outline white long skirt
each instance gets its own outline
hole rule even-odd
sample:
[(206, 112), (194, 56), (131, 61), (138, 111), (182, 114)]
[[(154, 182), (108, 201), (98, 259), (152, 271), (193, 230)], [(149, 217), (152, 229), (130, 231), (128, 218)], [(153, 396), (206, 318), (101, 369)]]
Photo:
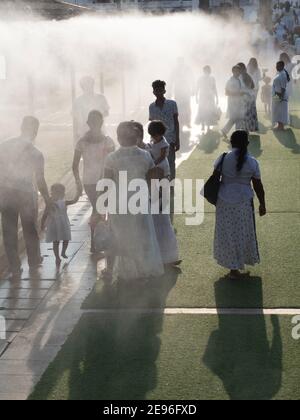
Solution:
[(272, 121), (274, 126), (277, 123), (281, 123), (287, 126), (290, 122), (289, 113), (289, 106), (288, 101), (279, 101), (275, 96), (272, 101)]
[(252, 266), (259, 263), (260, 259), (257, 241), (253, 202), (249, 200), (238, 204), (231, 204), (219, 199), (217, 204), (216, 213), (216, 221), (214, 247), (214, 257), (220, 266), (224, 267), (231, 270), (244, 270), (246, 265)]
[(151, 214), (147, 215), (129, 215), (111, 215), (111, 225), (115, 243), (114, 248), (114, 253), (116, 256), (115, 273), (118, 278), (126, 280), (135, 280), (153, 277), (158, 277), (164, 275), (164, 269), (159, 246), (157, 239), (153, 220)]
[(153, 216), (154, 224), (163, 262), (165, 264), (170, 264), (179, 261), (179, 255), (177, 239), (174, 230), (173, 225), (172, 227), (170, 216), (167, 214), (158, 214)]
[(64, 241), (71, 241), (71, 232), (70, 223), (66, 212), (58, 210), (49, 216), (47, 221), (46, 242), (49, 243)]

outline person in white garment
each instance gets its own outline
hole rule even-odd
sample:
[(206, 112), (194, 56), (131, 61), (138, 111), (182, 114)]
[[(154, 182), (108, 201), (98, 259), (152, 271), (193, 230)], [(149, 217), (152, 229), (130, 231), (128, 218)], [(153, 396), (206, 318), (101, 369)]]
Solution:
[(240, 78), (241, 74), (241, 68), (238, 66), (234, 66), (232, 70), (233, 75), (227, 83), (225, 93), (228, 98), (228, 103), (227, 116), (229, 120), (225, 126), (221, 131), (223, 136), (226, 138), (233, 127), (236, 126), (236, 130), (237, 129), (241, 128), (245, 114), (244, 104), (242, 96), (243, 96), (242, 85)]
[(231, 138), (232, 151), (227, 153), (223, 161), (222, 171), (219, 167), (224, 155), (220, 156), (217, 160), (214, 167), (215, 171), (214, 174), (219, 177), (222, 175), (222, 181), (216, 207), (216, 221), (214, 245), (214, 256), (218, 264), (223, 267), (230, 270), (229, 278), (236, 279), (242, 278), (244, 274), (240, 271), (244, 270), (246, 265), (252, 266), (259, 263), (260, 259), (256, 231), (254, 207), (254, 190), (259, 200), (259, 212), (261, 217), (266, 214), (265, 194), (263, 185), (261, 179), (261, 174), (258, 161), (248, 153), (249, 138), (247, 131), (235, 131)]
[[(99, 111), (95, 110), (89, 113), (87, 120), (89, 129), (81, 139), (77, 143), (75, 148), (72, 168), (78, 190), (79, 189), (82, 194), (83, 187), (92, 207), (92, 216), (90, 220), (91, 236), (91, 253), (95, 253), (94, 238), (94, 233), (95, 225), (99, 220), (96, 207), (97, 199), (97, 184), (99, 180), (103, 178), (104, 170), (104, 163), (107, 156), (115, 150), (114, 141), (103, 133), (103, 116)], [(82, 159), (83, 169), (82, 180), (80, 174), (80, 163)]]
[(277, 64), (276, 68), (278, 73), (273, 82), (272, 95), (272, 118), (273, 126), (279, 130), (284, 130), (285, 126), (289, 124), (289, 106), (288, 85), (290, 81), (290, 77), (288, 73), (285, 68), (284, 62), (280, 60)]
[(74, 127), (74, 140), (76, 145), (79, 140), (84, 136), (89, 129), (87, 122), (89, 113), (94, 110), (100, 112), (104, 118), (108, 117), (110, 108), (106, 98), (104, 95), (95, 93), (95, 81), (91, 76), (87, 76), (81, 79), (80, 84), (83, 94), (79, 97), (75, 101), (73, 113)]
[(238, 66), (241, 70), (241, 74), (240, 79), (242, 86), (243, 96), (244, 110), (245, 114), (244, 115), (243, 124), (241, 128), (245, 130), (249, 133), (254, 132), (258, 132), (259, 128), (258, 117), (256, 103), (256, 97), (255, 84), (251, 77), (247, 72), (246, 64), (242, 63), (239, 63)]
[(280, 54), (279, 61), (280, 61), (284, 62), (285, 68), (285, 69), (288, 73), (290, 78), (290, 82), (288, 83), (287, 92), (290, 99), (293, 95), (294, 89), (294, 83), (292, 79), (292, 76), (294, 65), (290, 56), (287, 52), (283, 52)]
[(253, 57), (254, 58), (251, 58), (247, 67), (247, 71), (248, 73), (251, 77), (254, 83), (255, 87), (254, 89), (256, 98), (257, 99), (260, 87), (260, 84), (263, 79), (262, 73), (259, 67), (257, 59)]
[(181, 127), (185, 126), (189, 128), (191, 127), (191, 98), (194, 92), (194, 80), (193, 73), (191, 69), (186, 63), (184, 57), (178, 58), (176, 66), (171, 75), (170, 80), (170, 88), (178, 107), (180, 111), (180, 118), (179, 118)]
[[(164, 274), (164, 268), (159, 245), (157, 239), (152, 215), (150, 209), (150, 200), (148, 214), (131, 214), (129, 209), (126, 214), (110, 214), (110, 218), (113, 241), (113, 243), (107, 255), (107, 269), (103, 272), (103, 276), (106, 281), (111, 281), (114, 273), (118, 279), (125, 281), (142, 281), (155, 277), (159, 277)], [(149, 152), (141, 149), (137, 146), (139, 134), (135, 122), (124, 122), (119, 125), (117, 131), (118, 141), (121, 147), (116, 152), (112, 153), (106, 158), (104, 178), (113, 180), (116, 187), (117, 193), (117, 197), (127, 197), (127, 205), (135, 192), (128, 192), (128, 187), (131, 181), (140, 180), (147, 180), (155, 169), (155, 165)], [(120, 178), (123, 176), (125, 171), (128, 179)], [(148, 188), (146, 200), (149, 200)], [(120, 204), (117, 199), (117, 209)]]
[[(160, 196), (160, 210), (159, 214), (153, 214), (153, 218), (158, 242), (159, 244), (162, 258), (164, 265), (176, 266), (180, 264), (178, 246), (177, 240), (174, 229), (171, 222), (170, 211), (166, 215), (163, 210)], [(156, 166), (162, 170), (164, 179), (170, 179), (170, 168), (168, 160), (168, 154), (170, 146), (164, 136), (166, 132), (166, 127), (162, 121), (152, 121), (149, 125), (148, 129), (151, 139), (149, 151), (153, 159)]]
[(212, 75), (212, 71), (210, 66), (205, 66), (203, 70), (203, 75), (199, 78), (197, 86), (196, 94), (196, 98), (198, 105), (198, 111), (195, 123), (202, 126), (202, 131), (206, 131), (205, 130), (207, 126), (208, 131), (212, 126), (216, 126), (220, 118), (220, 114), (218, 108), (219, 101), (218, 96), (217, 88), (215, 79)]
[[(53, 249), (56, 261), (57, 268), (59, 268), (61, 263), (61, 257), (68, 260), (68, 257), (66, 253), (68, 248), (69, 243), (72, 239), (71, 234), (70, 221), (68, 217), (67, 210), (69, 206), (78, 203), (80, 196), (80, 192), (78, 189), (76, 196), (73, 200), (66, 200), (66, 189), (64, 185), (59, 183), (51, 186), (51, 199), (53, 203), (52, 207), (45, 210), (42, 218), (41, 225), (42, 230), (46, 229), (46, 243), (53, 243)], [(62, 249), (60, 255), (60, 243), (62, 243)]]

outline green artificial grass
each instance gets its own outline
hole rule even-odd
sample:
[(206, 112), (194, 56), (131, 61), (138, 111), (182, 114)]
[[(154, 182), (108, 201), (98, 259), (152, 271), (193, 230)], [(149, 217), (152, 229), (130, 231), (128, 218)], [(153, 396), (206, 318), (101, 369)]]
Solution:
[[(292, 317), (227, 315), (144, 315), (137, 313), (118, 313), (118, 309), (202, 307), (213, 308), (283, 308), (300, 307), (299, 260), (300, 234), (299, 162), (300, 129), (290, 130), (280, 136), (267, 129), (269, 122), (262, 117), (261, 135), (251, 136), (250, 152), (260, 160), (267, 197), (268, 216), (256, 219), (262, 264), (251, 269), (251, 278), (241, 282), (231, 281), (223, 277), (227, 271), (216, 265), (212, 255), (214, 224), (214, 207), (206, 204), (203, 224), (195, 227), (185, 226), (185, 215), (175, 216), (175, 223), (183, 263), (180, 270), (169, 270), (163, 278), (154, 281), (146, 287), (136, 285), (128, 286), (117, 282), (108, 287), (100, 279), (82, 307), (89, 309), (116, 309), (114, 314), (85, 314), (54, 361), (48, 368), (29, 399), (36, 400), (44, 399), (55, 400), (94, 400), (211, 399), (254, 400), (285, 399), (300, 399), (299, 381), (300, 371), (298, 360), (299, 342), (292, 339)], [(178, 169), (178, 177), (193, 179), (200, 178), (207, 179), (211, 173), (214, 160), (228, 148), (216, 132), (200, 137), (198, 150)], [(298, 128), (298, 115), (293, 121)]]
[[(300, 399), (299, 377), (300, 371), (298, 360), (300, 342), (292, 340), (292, 325), (290, 317), (265, 316), (209, 316), (175, 315), (170, 316), (154, 315), (109, 315), (86, 314), (81, 320), (57, 357), (47, 370), (31, 395), (30, 400), (140, 400), (167, 399), (176, 400), (185, 399), (189, 400), (220, 399), (243, 400)], [(222, 299), (225, 285), (221, 282), (216, 287), (216, 295)]]
[[(255, 279), (261, 280), (263, 289), (263, 301), (259, 303), (266, 308), (300, 307), (300, 284), (299, 280), (300, 266), (299, 252), (300, 242), (300, 155), (294, 153), (279, 142), (272, 131), (267, 131), (261, 138), (259, 146), (255, 143), (257, 139), (252, 136), (250, 148), (263, 151), (259, 157), (266, 194), (268, 215), (262, 219), (257, 216), (257, 227), (261, 258), (261, 264), (251, 269), (252, 279), (240, 283), (228, 282), (227, 291), (229, 298), (219, 303), (223, 307), (257, 307)], [(83, 305), (86, 309), (136, 306), (141, 307), (216, 307), (213, 285), (226, 274), (226, 270), (216, 265), (212, 255), (214, 230), (214, 207), (206, 203), (204, 221), (200, 226), (185, 226), (185, 214), (174, 217), (182, 260), (182, 274), (176, 274), (176, 285), (171, 290), (166, 300), (152, 301), (152, 292), (158, 288), (164, 289), (169, 280), (161, 279), (161, 287), (156, 284), (148, 289), (136, 292), (137, 296), (132, 298), (131, 294), (136, 295), (134, 290), (121, 290), (115, 285), (110, 292), (111, 299), (107, 298), (102, 281), (98, 281), (94, 289)], [(228, 146), (220, 140), (215, 131), (201, 138), (200, 145), (188, 160), (182, 164), (178, 171), (178, 177), (182, 179), (207, 179), (211, 173), (214, 160), (224, 151), (228, 150)], [(205, 142), (217, 150), (207, 152), (208, 148)], [(299, 133), (296, 129), (292, 137), (300, 138)], [(288, 140), (291, 131), (283, 134)]]

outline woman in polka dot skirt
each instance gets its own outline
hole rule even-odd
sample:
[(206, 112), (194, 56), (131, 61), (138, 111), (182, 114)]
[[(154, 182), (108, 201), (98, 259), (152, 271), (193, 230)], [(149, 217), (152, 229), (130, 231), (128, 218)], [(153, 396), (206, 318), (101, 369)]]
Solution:
[[(222, 171), (222, 181), (216, 209), (216, 222), (214, 246), (214, 256), (219, 265), (230, 270), (229, 278), (239, 279), (244, 275), (241, 270), (245, 270), (245, 265), (249, 265), (253, 266), (260, 262), (259, 252), (256, 231), (254, 207), (254, 190), (260, 203), (259, 210), (260, 217), (266, 215), (265, 194), (263, 185), (261, 179), (261, 174), (258, 161), (248, 153), (249, 140), (247, 131), (236, 131), (231, 138), (232, 151), (227, 154), (224, 160)], [(215, 162), (215, 174), (220, 175), (218, 169), (222, 156)]]

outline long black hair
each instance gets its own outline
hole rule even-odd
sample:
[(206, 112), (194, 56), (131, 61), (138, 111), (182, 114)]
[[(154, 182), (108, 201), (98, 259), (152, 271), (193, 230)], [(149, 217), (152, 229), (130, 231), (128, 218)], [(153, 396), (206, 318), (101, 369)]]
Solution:
[(285, 62), (283, 61), (279, 61), (277, 64), (277, 70), (282, 71), (284, 71), (285, 72), (287, 77), (287, 81), (290, 82), (291, 80), (289, 72), (285, 69)]
[(233, 148), (237, 148), (238, 149), (237, 154), (238, 155), (237, 170), (239, 172), (241, 171), (246, 161), (248, 151), (249, 139), (248, 134), (246, 131), (242, 130), (238, 130), (233, 133), (231, 139), (231, 143)]

